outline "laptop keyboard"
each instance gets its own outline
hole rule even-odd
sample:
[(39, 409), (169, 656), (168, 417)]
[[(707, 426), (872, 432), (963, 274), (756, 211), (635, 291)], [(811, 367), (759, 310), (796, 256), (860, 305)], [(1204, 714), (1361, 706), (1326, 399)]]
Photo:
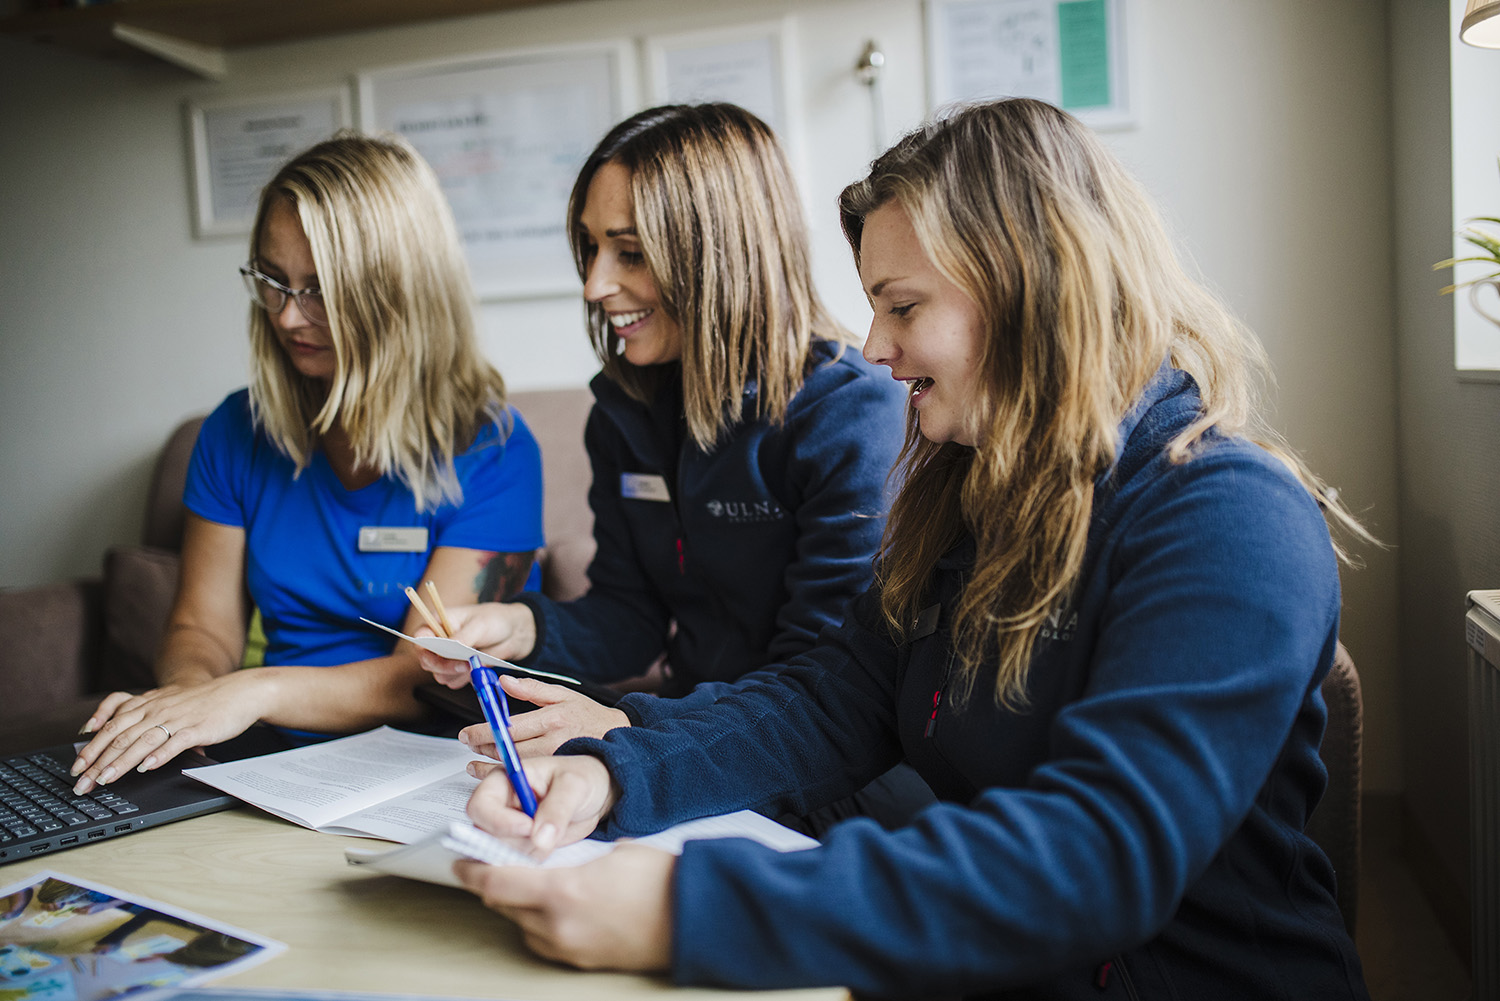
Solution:
[(9, 758), (0, 763), (0, 844), (44, 833), (59, 831), (114, 817), (138, 812), (139, 807), (105, 787), (79, 797), (71, 791), (76, 781), (58, 761), (45, 753)]

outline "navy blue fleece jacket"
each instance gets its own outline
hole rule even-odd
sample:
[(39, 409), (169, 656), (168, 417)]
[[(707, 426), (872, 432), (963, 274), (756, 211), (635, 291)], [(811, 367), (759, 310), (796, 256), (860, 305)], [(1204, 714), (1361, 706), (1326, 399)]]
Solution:
[[(810, 369), (781, 424), (756, 417), (755, 389), (746, 391), (742, 419), (718, 446), (705, 452), (690, 439), (664, 431), (664, 424), (680, 420), (680, 399), (668, 396), (651, 407), (630, 398), (602, 374), (591, 383), (597, 401), (584, 431), (594, 477), (589, 493), (598, 550), (589, 568), (590, 590), (582, 599), (560, 603), (530, 592), (519, 597), (535, 614), (540, 636), (524, 665), (605, 682), (638, 675), (665, 649), (671, 674), (662, 695), (681, 696), (703, 681), (725, 682), (808, 649), (824, 626), (840, 622), (846, 604), (867, 586), (883, 526), (888, 473), (902, 447), (904, 387), (864, 361), (857, 350), (820, 341), (814, 344)], [(620, 706), (638, 723), (681, 708), (642, 696)]]
[(1123, 424), (1120, 461), (1096, 487), (1086, 562), (1072, 603), (1052, 621), (1029, 669), (1029, 706), (1015, 713), (995, 706), (983, 675), (961, 708), (952, 697), (950, 612), (973, 557), (971, 541), (941, 561), (932, 587), (936, 629), (901, 645), (882, 626), (874, 592), (856, 600), (845, 623), (776, 674), (758, 675), (706, 710), (564, 747), (603, 756), (623, 791), (604, 833), (637, 834), (688, 817), (753, 806), (799, 813), (852, 791), (902, 758), (911, 762), (941, 800), (898, 832), (856, 818), (835, 828), (821, 848), (785, 855), (739, 840), (691, 843), (677, 864), (673, 888), (673, 976), (682, 983), (764, 988), (840, 984), (878, 995), (980, 995), (1012, 998), (1365, 999), (1362, 969), (1336, 909), (1332, 868), (1302, 829), (1327, 780), (1317, 752), (1327, 714), (1318, 689), (1336, 649), (1339, 597), (1335, 557), (1317, 504), (1277, 460), (1246, 441), (1211, 436), (1190, 462), (1172, 465), (1163, 449), (1198, 413), (1197, 389), (1184, 374), (1165, 367)]

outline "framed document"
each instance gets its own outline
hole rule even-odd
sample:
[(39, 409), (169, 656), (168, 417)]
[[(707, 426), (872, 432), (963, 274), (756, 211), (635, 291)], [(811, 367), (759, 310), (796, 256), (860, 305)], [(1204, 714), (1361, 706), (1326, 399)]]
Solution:
[(652, 104), (724, 101), (742, 106), (762, 119), (789, 144), (793, 139), (792, 109), (797, 105), (790, 94), (792, 77), (787, 68), (791, 58), (791, 32), (785, 20), (706, 31), (650, 37), (645, 43), (651, 80), (650, 97)]
[(1058, 105), (1096, 129), (1124, 129), (1136, 124), (1130, 97), (1125, 17), (1126, 0), (927, 0), (929, 107), (935, 109), (954, 102), (1017, 96), (1033, 97)]
[(199, 237), (249, 234), (261, 189), (289, 157), (351, 124), (348, 88), (335, 87), (285, 95), (206, 102), (188, 102), (186, 110), (193, 160), (195, 234)]
[(625, 85), (635, 69), (628, 44), (617, 43), (556, 49), (516, 51), (372, 71), (359, 75), (359, 121), (367, 130), (389, 130), (405, 136), (432, 165), (450, 202), (467, 255), (477, 293), (482, 299), (527, 298), (577, 293), (579, 284), (565, 232), (567, 200), (577, 173), (588, 154), (633, 100)]

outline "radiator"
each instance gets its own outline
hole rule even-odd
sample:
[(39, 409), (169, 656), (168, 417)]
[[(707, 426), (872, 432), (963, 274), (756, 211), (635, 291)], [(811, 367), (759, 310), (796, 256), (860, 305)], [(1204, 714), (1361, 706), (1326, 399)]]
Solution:
[(1465, 633), (1470, 653), (1468, 659), (1471, 825), (1470, 851), (1472, 926), (1473, 1001), (1500, 1001), (1500, 590), (1470, 591)]

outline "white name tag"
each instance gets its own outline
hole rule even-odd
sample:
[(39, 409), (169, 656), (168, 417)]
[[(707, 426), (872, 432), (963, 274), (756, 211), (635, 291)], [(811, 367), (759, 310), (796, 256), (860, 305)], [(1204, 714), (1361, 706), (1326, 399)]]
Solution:
[(622, 498), (662, 502), (670, 502), (670, 495), (664, 478), (654, 474), (632, 473), (621, 473), (621, 494)]
[(428, 529), (424, 527), (404, 527), (362, 526), (358, 533), (358, 549), (362, 552), (425, 552), (428, 548)]

